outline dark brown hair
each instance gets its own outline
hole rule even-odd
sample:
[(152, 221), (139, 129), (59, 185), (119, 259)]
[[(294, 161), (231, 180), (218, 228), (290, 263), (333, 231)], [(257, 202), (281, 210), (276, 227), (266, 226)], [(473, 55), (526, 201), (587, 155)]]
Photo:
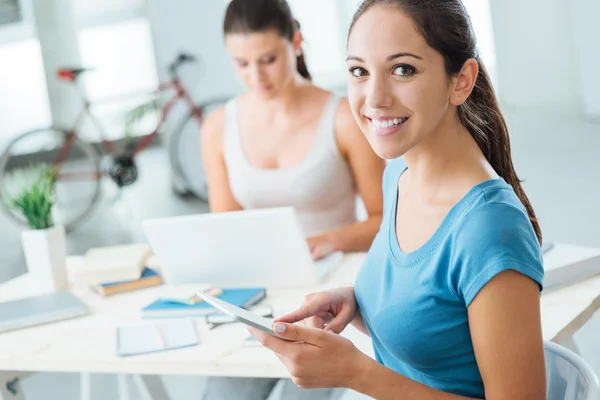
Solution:
[[(262, 32), (274, 29), (283, 37), (287, 39), (291, 42), (295, 33), (300, 30), (300, 25), (298, 21), (294, 19), (290, 8), (286, 0), (231, 0), (227, 8), (223, 28), (225, 35), (232, 33), (249, 33)], [(307, 79), (311, 80), (311, 76), (308, 70), (303, 52), (297, 58), (297, 69), (300, 75)]]
[(467, 60), (475, 59), (479, 66), (479, 73), (473, 90), (466, 102), (458, 107), (458, 113), (461, 123), (466, 127), (477, 143), (489, 163), (502, 178), (509, 183), (526, 209), (536, 235), (540, 243), (542, 243), (542, 233), (534, 211), (517, 175), (512, 162), (510, 141), (507, 126), (501, 111), (489, 76), (483, 63), (477, 53), (476, 40), (469, 16), (461, 0), (365, 0), (360, 6), (353, 17), (350, 32), (360, 17), (373, 6), (393, 6), (409, 16), (430, 47), (442, 55), (448, 76), (453, 76), (459, 72)]

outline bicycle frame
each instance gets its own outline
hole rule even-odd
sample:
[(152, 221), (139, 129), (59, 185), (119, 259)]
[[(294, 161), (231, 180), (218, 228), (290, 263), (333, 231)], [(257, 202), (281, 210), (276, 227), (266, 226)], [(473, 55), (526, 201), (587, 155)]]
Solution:
[[(175, 92), (161, 108), (161, 115), (158, 123), (154, 130), (149, 134), (142, 136), (137, 142), (129, 155), (132, 161), (138, 153), (148, 147), (158, 134), (176, 103), (182, 99), (188, 107), (190, 112), (200, 124), (202, 117), (202, 110), (196, 106), (185, 87), (177, 76), (173, 76), (170, 82), (160, 83), (158, 87), (153, 93), (161, 94), (171, 89)], [(99, 102), (92, 103), (83, 95), (83, 107), (76, 118), (72, 128), (69, 132), (64, 146), (60, 151), (54, 163), (54, 166), (59, 166), (65, 161), (74, 142), (77, 137), (77, 130), (86, 115), (89, 117), (100, 134), (102, 144), (106, 154), (115, 154), (115, 145), (114, 141), (108, 140), (103, 127), (91, 111), (91, 106)], [(72, 178), (83, 173), (58, 174), (60, 178), (68, 177)], [(93, 178), (97, 179), (101, 172), (97, 172)]]
[[(66, 230), (72, 229), (87, 217), (98, 203), (102, 189), (101, 179), (106, 175), (120, 188), (133, 184), (138, 178), (138, 168), (133, 160), (138, 153), (147, 148), (163, 128), (177, 102), (182, 101), (187, 106), (188, 112), (182, 122), (187, 123), (191, 118), (200, 123), (204, 115), (204, 106), (194, 104), (192, 97), (179, 78), (178, 70), (183, 64), (197, 62), (195, 56), (181, 52), (168, 67), (169, 81), (160, 84), (152, 91), (143, 92), (145, 96), (152, 95), (159, 99), (152, 108), (160, 108), (160, 113), (157, 117), (151, 133), (138, 136), (132, 140), (111, 138), (99, 120), (94, 114), (92, 108), (101, 103), (110, 103), (111, 99), (89, 100), (82, 89), (78, 77), (90, 68), (61, 68), (57, 70), (58, 78), (76, 86), (80, 93), (81, 105), (70, 129), (64, 129), (56, 126), (42, 127), (25, 132), (14, 138), (0, 155), (0, 174), (10, 173), (23, 160), (15, 158), (15, 164), (7, 169), (13, 156), (20, 157), (24, 155), (18, 152), (21, 141), (36, 140), (42, 144), (40, 148), (40, 157), (45, 163), (49, 162), (55, 169), (54, 193), (57, 197), (55, 205), (60, 205), (67, 212), (62, 215)], [(85, 116), (90, 118), (96, 134), (94, 141), (79, 136)], [(144, 116), (148, 107), (143, 105), (130, 114), (136, 122), (140, 116)], [(133, 99), (142, 93), (138, 92), (112, 98), (113, 103), (126, 98)], [(69, 181), (88, 181), (92, 186), (77, 185), (68, 186)], [(10, 211), (8, 215), (21, 225), (24, 221)], [(85, 192), (90, 195), (72, 198), (71, 193)], [(3, 200), (3, 189), (0, 185), (0, 206), (5, 204)], [(68, 201), (63, 204), (59, 202), (66, 193)], [(77, 206), (71, 206), (70, 199), (78, 202)], [(125, 146), (116, 146), (122, 140)], [(64, 187), (58, 188), (61, 182), (65, 183)], [(180, 129), (174, 133), (178, 137)]]
[(160, 84), (158, 88), (158, 92), (161, 93), (169, 89), (174, 89), (175, 93), (165, 104), (162, 108), (161, 116), (156, 128), (152, 133), (143, 137), (138, 141), (131, 154), (132, 158), (138, 153), (149, 145), (159, 132), (173, 107), (182, 98), (194, 117), (200, 122), (202, 117), (202, 111), (195, 105), (184, 86), (178, 78), (174, 77), (172, 81)]

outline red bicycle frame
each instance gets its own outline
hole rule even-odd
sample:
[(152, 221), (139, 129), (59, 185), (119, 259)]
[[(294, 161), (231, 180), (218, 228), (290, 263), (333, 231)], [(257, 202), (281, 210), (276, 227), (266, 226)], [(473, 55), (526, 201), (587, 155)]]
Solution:
[[(154, 130), (149, 134), (145, 135), (139, 139), (129, 154), (129, 157), (133, 160), (138, 153), (148, 147), (158, 134), (175, 104), (182, 98), (189, 109), (191, 115), (200, 122), (202, 118), (202, 110), (195, 104), (177, 75), (176, 69), (183, 62), (180, 60), (174, 62), (170, 68), (172, 78), (170, 82), (160, 83), (155, 93), (159, 94), (171, 89), (174, 90), (174, 94), (164, 105), (161, 109), (161, 115), (158, 123)], [(77, 136), (77, 129), (86, 115), (90, 118), (100, 134), (102, 144), (107, 154), (115, 154), (115, 145), (113, 141), (108, 140), (103, 127), (95, 117), (91, 110), (92, 103), (83, 95), (83, 107), (77, 116), (72, 128), (69, 132), (64, 145), (55, 159), (54, 166), (60, 166), (66, 159)], [(99, 170), (92, 173), (81, 172), (77, 173), (59, 173), (58, 178), (76, 179), (85, 175), (89, 178), (97, 179), (102, 174)], [(65, 79), (76, 82), (77, 74), (66, 74), (64, 70), (60, 70), (58, 75)], [(107, 103), (110, 99), (101, 101)]]

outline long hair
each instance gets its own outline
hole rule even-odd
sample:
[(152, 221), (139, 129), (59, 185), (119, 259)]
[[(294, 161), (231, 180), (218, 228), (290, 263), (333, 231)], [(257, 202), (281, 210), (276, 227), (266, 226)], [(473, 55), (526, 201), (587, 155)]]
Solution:
[(472, 92), (466, 101), (458, 107), (458, 115), (462, 124), (466, 127), (493, 168), (513, 189), (528, 213), (529, 218), (539, 242), (542, 243), (542, 234), (536, 215), (516, 173), (512, 160), (510, 142), (507, 125), (501, 112), (491, 80), (483, 63), (477, 53), (476, 39), (469, 16), (461, 0), (365, 0), (355, 13), (350, 28), (350, 33), (355, 24), (365, 12), (375, 6), (393, 6), (409, 16), (430, 47), (443, 56), (446, 73), (450, 76), (458, 74), (466, 61), (472, 58), (476, 60), (479, 66), (479, 73)]

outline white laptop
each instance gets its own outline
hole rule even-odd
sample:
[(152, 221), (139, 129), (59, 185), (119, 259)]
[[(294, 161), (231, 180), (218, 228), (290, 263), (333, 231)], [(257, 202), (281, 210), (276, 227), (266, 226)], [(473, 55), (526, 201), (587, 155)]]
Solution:
[(338, 252), (316, 262), (312, 260), (311, 254), (293, 207), (265, 209), (203, 214), (143, 220), (143, 229), (160, 267), (165, 282), (169, 284), (196, 283), (208, 283), (223, 287), (256, 286), (271, 286), (286, 287), (318, 284), (340, 262), (343, 256)]

